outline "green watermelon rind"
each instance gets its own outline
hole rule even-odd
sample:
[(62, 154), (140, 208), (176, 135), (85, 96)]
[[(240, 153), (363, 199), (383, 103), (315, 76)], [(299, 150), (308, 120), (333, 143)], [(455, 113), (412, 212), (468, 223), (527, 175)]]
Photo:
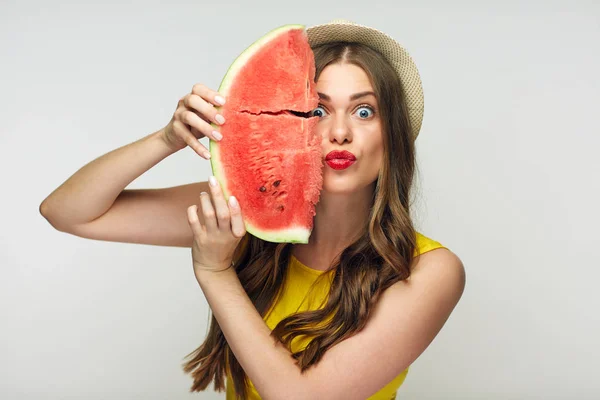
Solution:
[[(222, 80), (218, 90), (223, 95), (227, 98), (228, 90), (239, 71), (251, 57), (267, 43), (281, 34), (291, 30), (304, 29), (305, 25), (291, 24), (274, 29), (256, 41), (241, 53), (231, 65)], [(303, 226), (293, 227), (284, 230), (272, 231), (261, 229), (244, 219), (245, 227), (247, 232), (266, 241), (277, 242), (299, 243), (304, 244), (308, 243), (311, 230)], [(220, 147), (219, 143), (209, 139), (209, 150), (211, 154), (210, 160), (212, 172), (215, 177), (221, 186), (225, 200), (228, 201), (231, 194), (227, 189), (228, 185), (222, 167), (220, 156)], [(218, 129), (217, 125), (211, 122), (212, 127)], [(216, 106), (217, 110), (221, 108)]]
[(229, 68), (221, 82), (218, 92), (226, 96), (228, 93), (228, 89), (230, 85), (239, 71), (246, 63), (262, 46), (280, 35), (280, 34), (291, 30), (304, 29), (305, 25), (289, 24), (272, 30), (256, 41), (243, 51), (234, 61)]

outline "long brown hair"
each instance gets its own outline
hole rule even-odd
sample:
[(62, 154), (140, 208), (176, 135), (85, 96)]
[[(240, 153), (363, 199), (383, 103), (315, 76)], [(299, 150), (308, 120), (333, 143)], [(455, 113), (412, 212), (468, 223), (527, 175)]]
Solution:
[[(404, 92), (400, 81), (392, 67), (380, 54), (365, 46), (355, 43), (330, 43), (313, 48), (316, 67), (316, 80), (327, 65), (334, 63), (350, 63), (361, 67), (369, 77), (377, 97), (384, 138), (384, 157), (375, 186), (371, 211), (361, 236), (339, 254), (339, 262), (332, 262), (328, 273), (320, 274), (319, 279), (330, 278), (330, 290), (324, 306), (320, 309), (293, 314), (280, 321), (270, 335), (291, 350), (290, 344), (296, 336), (312, 337), (310, 343), (302, 350), (292, 354), (302, 372), (319, 361), (328, 349), (363, 329), (380, 295), (395, 282), (408, 278), (416, 244), (416, 234), (410, 215), (410, 196), (416, 164), (415, 150)], [(279, 297), (284, 283), (292, 247), (291, 243), (270, 243), (246, 233), (234, 255), (237, 274), (247, 294), (263, 318)], [(203, 391), (214, 379), (214, 389), (219, 392), (225, 389), (224, 381), (227, 370), (231, 374), (238, 399), (246, 399), (248, 378), (229, 346), (213, 314), (208, 334), (203, 344), (187, 356), (191, 358), (182, 368), (194, 378), (190, 391)]]

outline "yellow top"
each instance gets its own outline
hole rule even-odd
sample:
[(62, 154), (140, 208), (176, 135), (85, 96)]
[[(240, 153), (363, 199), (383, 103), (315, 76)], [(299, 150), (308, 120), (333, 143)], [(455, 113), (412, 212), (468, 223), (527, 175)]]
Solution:
[[(265, 321), (271, 330), (283, 319), (292, 314), (305, 311), (319, 309), (322, 301), (326, 298), (329, 288), (330, 280), (323, 279), (310, 291), (311, 286), (323, 271), (313, 269), (299, 262), (295, 257), (291, 256), (285, 284), (286, 289), (279, 300), (267, 314)], [(408, 371), (408, 367), (384, 387), (367, 400), (384, 400), (395, 399), (397, 390), (404, 381)], [(422, 254), (437, 248), (447, 248), (441, 244), (417, 232), (417, 247), (414, 255)], [(291, 343), (291, 348), (295, 352), (305, 348), (309, 341), (305, 336), (294, 337)], [(226, 387), (226, 400), (235, 400), (234, 384), (228, 372)], [(248, 390), (248, 400), (260, 400), (261, 398), (251, 381)]]

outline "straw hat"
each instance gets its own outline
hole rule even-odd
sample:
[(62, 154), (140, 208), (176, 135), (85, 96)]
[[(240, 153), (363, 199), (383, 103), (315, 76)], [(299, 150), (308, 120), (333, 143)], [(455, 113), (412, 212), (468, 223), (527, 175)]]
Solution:
[(346, 42), (356, 42), (364, 44), (383, 55), (396, 71), (404, 88), (413, 132), (413, 141), (417, 138), (421, 127), (424, 111), (424, 100), (421, 80), (416, 66), (409, 54), (398, 42), (386, 34), (378, 30), (341, 19), (337, 19), (326, 24), (318, 25), (306, 28), (309, 43), (313, 47), (325, 43), (341, 41)]

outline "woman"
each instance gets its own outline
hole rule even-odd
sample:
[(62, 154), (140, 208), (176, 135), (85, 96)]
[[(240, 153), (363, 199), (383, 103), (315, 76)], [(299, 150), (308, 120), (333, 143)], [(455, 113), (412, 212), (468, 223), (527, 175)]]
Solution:
[(431, 343), (460, 299), (465, 285), (464, 267), (458, 257), (439, 243), (414, 231), (409, 212), (409, 197), (415, 164), (414, 142), (420, 129), (423, 112), (422, 92), (418, 72), (405, 50), (390, 37), (374, 29), (340, 20), (307, 29), (315, 55), (317, 90), (322, 101), (312, 115), (320, 117), (317, 128), (322, 137), (323, 159), (333, 150), (352, 152), (357, 161), (345, 169), (334, 169), (324, 160), (323, 190), (317, 204), (313, 230), (308, 244), (268, 243), (246, 233), (243, 222), (243, 204), (226, 203), (219, 186), (202, 182), (164, 189), (123, 190), (130, 182), (166, 157), (188, 146), (207, 159), (206, 150), (196, 138), (220, 139), (208, 123), (223, 124), (215, 109), (227, 99), (199, 84), (181, 100), (168, 126), (138, 141), (111, 152), (85, 166), (50, 195), (41, 206), (41, 212), (57, 229), (87, 238), (135, 243), (191, 247), (195, 275), (214, 314), (206, 341), (191, 356), (183, 369), (194, 377), (193, 391), (204, 390), (212, 381), (220, 391), (227, 376), (227, 398), (393, 399), (411, 364)]

